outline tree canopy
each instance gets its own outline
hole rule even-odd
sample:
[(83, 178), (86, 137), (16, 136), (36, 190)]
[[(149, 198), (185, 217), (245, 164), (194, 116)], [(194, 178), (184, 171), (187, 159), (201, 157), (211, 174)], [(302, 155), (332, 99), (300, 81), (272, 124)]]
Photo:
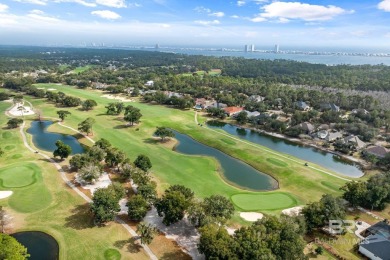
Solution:
[(157, 129), (154, 134), (156, 136), (160, 137), (161, 139), (161, 141), (165, 141), (165, 138), (169, 137), (173, 137), (175, 136), (174, 132), (170, 129), (165, 127), (157, 127)]
[(60, 140), (57, 140), (55, 144), (57, 148), (58, 149), (54, 150), (53, 155), (55, 157), (59, 156), (61, 159), (62, 161), (65, 157), (66, 159), (72, 152), (71, 146), (67, 145)]
[(83, 121), (82, 122), (78, 124), (78, 130), (87, 134), (88, 136), (90, 132), (91, 133), (92, 133), (92, 129), (94, 122), (95, 124), (95, 119), (89, 117)]
[(26, 259), (30, 256), (27, 252), (27, 248), (22, 245), (14, 238), (13, 237), (6, 234), (0, 233), (0, 259), (18, 260), (22, 260)]
[(142, 170), (146, 172), (152, 167), (152, 164), (148, 156), (141, 154), (140, 156), (139, 154), (134, 162), (134, 165)]

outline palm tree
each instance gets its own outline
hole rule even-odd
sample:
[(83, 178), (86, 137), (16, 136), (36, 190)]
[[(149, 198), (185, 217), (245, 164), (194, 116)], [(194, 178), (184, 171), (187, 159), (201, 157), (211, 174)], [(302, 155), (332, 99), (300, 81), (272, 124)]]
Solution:
[(137, 232), (141, 235), (139, 236), (141, 243), (142, 244), (150, 244), (152, 241), (157, 231), (156, 227), (150, 224), (147, 224), (143, 222), (141, 222), (141, 223), (137, 225)]

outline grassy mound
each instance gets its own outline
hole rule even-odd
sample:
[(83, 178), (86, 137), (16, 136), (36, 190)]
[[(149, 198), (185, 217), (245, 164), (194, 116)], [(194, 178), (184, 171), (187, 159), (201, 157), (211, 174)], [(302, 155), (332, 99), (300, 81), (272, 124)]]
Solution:
[(290, 194), (282, 192), (272, 192), (268, 193), (254, 194), (246, 193), (242, 193), (231, 196), (231, 200), (236, 206), (242, 210), (247, 211), (275, 210), (288, 208), (293, 207), (298, 205), (298, 200)]
[(119, 260), (121, 259), (121, 255), (119, 251), (115, 249), (109, 249), (105, 250), (104, 254), (104, 258), (107, 260)]

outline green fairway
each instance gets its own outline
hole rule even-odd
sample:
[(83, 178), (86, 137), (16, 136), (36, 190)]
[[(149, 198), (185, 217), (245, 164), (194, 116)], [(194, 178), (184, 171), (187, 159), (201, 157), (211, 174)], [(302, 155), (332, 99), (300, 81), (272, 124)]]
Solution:
[(269, 192), (271, 193), (257, 194), (238, 194), (231, 196), (231, 200), (236, 206), (244, 211), (272, 210), (283, 209), (293, 207), (299, 205), (296, 199), (290, 195), (286, 193), (280, 192)]
[(78, 67), (71, 71), (74, 73), (78, 74), (88, 70), (93, 66), (90, 65), (86, 65), (88, 66)]
[[(334, 177), (304, 166), (304, 162), (289, 155), (283, 154), (284, 157), (294, 158), (294, 160), (285, 160), (276, 153), (272, 154), (258, 146), (252, 146), (224, 135), (212, 131), (206, 127), (199, 127), (194, 120), (195, 111), (173, 109), (167, 107), (136, 102), (127, 103), (140, 109), (143, 116), (139, 125), (127, 128), (121, 116), (110, 116), (105, 114), (105, 106), (113, 101), (104, 97), (102, 91), (82, 90), (70, 86), (49, 84), (36, 84), (37, 87), (48, 88), (55, 88), (69, 95), (77, 96), (83, 99), (93, 99), (99, 104), (94, 110), (87, 112), (74, 108), (67, 109), (73, 114), (65, 120), (65, 124), (74, 128), (87, 117), (92, 117), (96, 120), (93, 139), (106, 138), (115, 146), (126, 152), (130, 159), (134, 160), (138, 154), (148, 154), (153, 164), (152, 173), (158, 183), (160, 193), (171, 184), (180, 184), (190, 187), (198, 197), (204, 197), (219, 193), (227, 197), (240, 193), (248, 196), (246, 191), (230, 185), (223, 181), (218, 172), (219, 166), (214, 159), (209, 157), (191, 156), (174, 152), (166, 146), (150, 141), (157, 126), (166, 126), (188, 135), (196, 140), (220, 150), (249, 164), (260, 171), (268, 174), (277, 179), (279, 183), (280, 191), (287, 194), (300, 204), (319, 199), (324, 193), (341, 194), (335, 187), (341, 187), (346, 181)], [(48, 104), (46, 100), (27, 97), (33, 104), (43, 110), (44, 116), (57, 117), (53, 104)], [(54, 131), (75, 134), (69, 130), (53, 124)], [(266, 204), (264, 208), (260, 205), (257, 209), (258, 211), (271, 209)], [(330, 171), (320, 166), (315, 166), (320, 170)], [(90, 141), (79, 140), (84, 143), (91, 145)], [(334, 184), (331, 186), (322, 184), (322, 182)], [(276, 205), (274, 209), (279, 209), (281, 205)], [(199, 117), (199, 121), (203, 122), (204, 118)], [(310, 198), (306, 195), (310, 193)]]
[(28, 186), (34, 184), (37, 180), (37, 176), (40, 172), (38, 167), (33, 164), (18, 164), (14, 165), (10, 165), (4, 168), (0, 168), (0, 186), (4, 188), (20, 188)]

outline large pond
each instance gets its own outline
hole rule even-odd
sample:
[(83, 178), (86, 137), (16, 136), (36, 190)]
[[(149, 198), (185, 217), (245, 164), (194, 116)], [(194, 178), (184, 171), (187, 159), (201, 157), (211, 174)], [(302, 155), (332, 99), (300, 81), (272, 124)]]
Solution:
[(56, 148), (55, 144), (57, 140), (60, 140), (72, 148), (72, 154), (84, 153), (84, 149), (75, 137), (70, 135), (55, 133), (48, 132), (47, 129), (54, 122), (50, 121), (33, 121), (30, 128), (26, 131), (33, 136), (32, 140), (35, 146), (40, 149), (51, 152), (53, 152)]
[(198, 142), (186, 135), (174, 131), (175, 137), (180, 143), (174, 149), (179, 152), (190, 155), (201, 155), (213, 157), (220, 163), (223, 177), (227, 182), (235, 186), (245, 189), (256, 191), (273, 190), (278, 188), (278, 184), (277, 181), (268, 175), (256, 170), (255, 168), (216, 149)]
[(32, 231), (28, 231), (26, 232), (22, 232), (14, 233), (12, 236), (28, 249), (27, 251), (30, 255), (29, 260), (55, 260), (59, 259), (59, 247), (57, 241), (51, 236), (47, 234), (42, 232)]
[(228, 133), (241, 139), (262, 145), (276, 151), (292, 155), (303, 160), (317, 164), (340, 174), (350, 177), (360, 177), (364, 174), (358, 164), (343, 159), (337, 155), (314, 148), (302, 145), (283, 139), (260, 133), (250, 130), (237, 127), (233, 125), (217, 121), (209, 121), (206, 125), (210, 128), (215, 128), (222, 129)]

